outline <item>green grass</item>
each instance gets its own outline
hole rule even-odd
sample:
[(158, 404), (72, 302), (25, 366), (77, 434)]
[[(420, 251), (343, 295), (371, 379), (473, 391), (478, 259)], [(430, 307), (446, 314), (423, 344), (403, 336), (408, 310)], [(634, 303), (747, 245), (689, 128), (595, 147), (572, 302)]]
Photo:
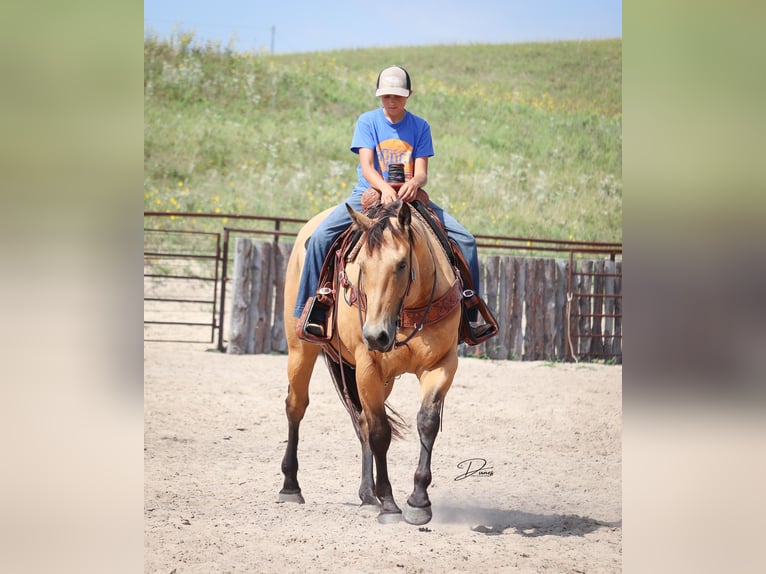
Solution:
[(357, 158), (348, 148), (357, 115), (378, 105), (373, 89), (378, 70), (397, 62), (412, 73), (415, 92), (407, 109), (426, 118), (431, 124), (436, 152), (429, 165), (428, 194), (475, 233), (598, 241), (622, 241), (622, 187), (621, 40), (500, 45), (447, 46), (353, 50), (284, 55), (236, 53), (218, 44), (199, 44), (192, 33), (180, 33), (170, 38), (146, 37), (144, 42), (145, 96), (145, 157), (144, 210), (231, 213), (305, 218), (344, 199), (355, 184)]

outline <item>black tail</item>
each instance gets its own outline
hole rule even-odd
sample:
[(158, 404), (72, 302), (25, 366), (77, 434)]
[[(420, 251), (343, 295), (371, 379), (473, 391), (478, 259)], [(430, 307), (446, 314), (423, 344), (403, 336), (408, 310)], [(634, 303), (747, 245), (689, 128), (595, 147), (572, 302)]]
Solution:
[[(355, 367), (344, 362), (338, 363), (328, 353), (323, 353), (330, 374), (342, 403), (348, 412), (358, 438), (362, 441), (360, 423), (359, 419), (362, 412), (362, 407), (359, 397), (355, 371)], [(402, 438), (404, 431), (408, 426), (402, 416), (386, 404), (387, 417), (391, 428), (393, 438)]]

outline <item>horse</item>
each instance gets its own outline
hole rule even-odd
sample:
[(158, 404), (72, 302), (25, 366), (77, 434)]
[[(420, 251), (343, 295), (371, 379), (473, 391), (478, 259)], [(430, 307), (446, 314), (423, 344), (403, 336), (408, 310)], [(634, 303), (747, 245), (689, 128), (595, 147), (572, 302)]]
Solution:
[[(346, 205), (359, 238), (343, 269), (345, 281), (335, 304), (336, 322), (334, 351), (338, 359), (333, 361), (325, 349), (325, 358), (338, 391), (350, 415), (362, 447), (362, 467), (359, 494), (363, 506), (374, 505), (379, 509), (378, 520), (382, 523), (398, 522), (403, 517), (408, 524), (427, 524), (433, 518), (428, 490), (432, 479), (431, 466), (432, 450), (440, 426), (443, 406), (458, 366), (458, 336), (461, 317), (460, 286), (455, 270), (431, 228), (409, 204), (398, 201), (379, 207), (377, 215), (367, 216)], [(305, 241), (331, 209), (313, 217), (299, 232), (288, 262), (285, 286), (285, 325), (288, 347), (288, 393), (285, 404), (288, 427), (288, 440), (281, 467), (285, 480), (279, 494), (279, 502), (305, 502), (297, 479), (299, 427), (309, 402), (308, 388), (314, 364), (323, 348), (299, 338), (293, 313), (305, 252)], [(388, 473), (387, 454), (393, 436), (397, 436), (401, 420), (386, 402), (393, 389), (395, 380), (403, 373), (415, 373), (420, 385), (420, 404), (417, 416), (417, 428), (421, 444), (412, 493), (407, 498), (403, 514), (394, 498)], [(408, 315), (411, 321), (402, 321), (402, 315)], [(373, 460), (376, 472), (373, 478)]]

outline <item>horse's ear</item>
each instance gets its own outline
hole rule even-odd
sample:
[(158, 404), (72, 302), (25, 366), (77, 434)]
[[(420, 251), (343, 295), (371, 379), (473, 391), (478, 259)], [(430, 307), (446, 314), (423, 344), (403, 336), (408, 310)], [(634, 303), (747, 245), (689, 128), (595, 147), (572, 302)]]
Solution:
[(360, 230), (364, 231), (368, 230), (371, 226), (373, 222), (372, 220), (363, 214), (354, 210), (347, 202), (345, 205), (349, 214), (351, 217), (353, 222)]
[(403, 229), (407, 229), (411, 222), (411, 210), (409, 204), (405, 202), (406, 203), (402, 203), (401, 207), (398, 213), (398, 221), (400, 225)]

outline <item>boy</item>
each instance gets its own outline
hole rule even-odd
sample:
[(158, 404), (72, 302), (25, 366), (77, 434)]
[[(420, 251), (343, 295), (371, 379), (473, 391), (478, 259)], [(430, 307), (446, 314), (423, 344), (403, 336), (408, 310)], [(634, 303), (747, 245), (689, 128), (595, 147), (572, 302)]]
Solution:
[[(427, 121), (406, 110), (407, 101), (412, 92), (410, 75), (403, 67), (391, 66), (381, 71), (377, 79), (376, 96), (380, 98), (381, 107), (362, 114), (357, 121), (350, 149), (359, 156), (358, 181), (350, 196), (345, 202), (360, 212), (362, 194), (370, 187), (380, 191), (383, 205), (399, 199), (407, 203), (415, 199), (417, 190), (427, 184), (428, 160), (434, 153), (430, 127)], [(352, 223), (344, 204), (340, 204), (317, 228), (309, 239), (294, 315), (300, 317), (308, 298), (316, 294), (324, 260), (335, 239)], [(455, 241), (469, 266), (475, 291), (480, 294), (478, 258), (475, 238), (442, 208), (430, 201), (430, 206), (443, 223), (449, 237)], [(324, 337), (325, 311), (315, 307), (304, 328), (314, 336)], [(387, 180), (390, 164), (404, 164), (405, 180), (397, 192)]]

